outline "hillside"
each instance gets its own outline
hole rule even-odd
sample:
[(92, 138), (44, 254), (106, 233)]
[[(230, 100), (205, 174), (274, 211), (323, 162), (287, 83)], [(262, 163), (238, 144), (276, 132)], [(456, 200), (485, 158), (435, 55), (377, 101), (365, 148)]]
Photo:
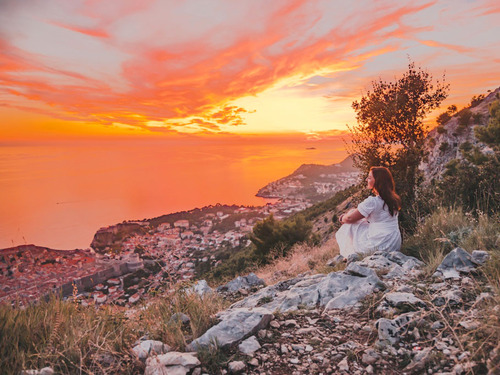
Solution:
[(478, 141), (474, 134), (474, 127), (483, 127), (488, 124), (489, 118), (489, 106), (494, 101), (500, 99), (500, 87), (489, 93), (485, 98), (475, 105), (461, 110), (457, 112), (444, 124), (435, 128), (429, 132), (426, 141), (426, 146), (427, 158), (419, 167), (425, 173), (425, 180), (429, 182), (433, 179), (439, 178), (445, 169), (446, 164), (453, 159), (461, 159), (460, 146), (467, 142), (474, 146), (477, 146), (483, 153), (492, 152), (491, 148)]
[(303, 164), (291, 174), (276, 181), (270, 183), (258, 191), (257, 196), (267, 198), (282, 198), (306, 200), (313, 202), (318, 202), (323, 201), (331, 197), (337, 192), (346, 188), (358, 182), (359, 171), (353, 165), (352, 157), (348, 157), (340, 163), (329, 165)]

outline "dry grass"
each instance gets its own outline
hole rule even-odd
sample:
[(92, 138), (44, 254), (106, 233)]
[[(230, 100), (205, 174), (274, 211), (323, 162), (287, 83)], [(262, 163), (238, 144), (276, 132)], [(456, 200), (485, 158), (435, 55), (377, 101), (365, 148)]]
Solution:
[[(130, 351), (135, 341), (144, 336), (162, 341), (175, 349), (182, 350), (188, 342), (204, 333), (214, 322), (216, 313), (226, 307), (220, 297), (214, 294), (201, 297), (194, 293), (187, 293), (180, 288), (169, 294), (150, 299), (147, 304), (130, 309), (114, 306), (92, 307), (83, 307), (74, 302), (64, 301), (54, 297), (48, 301), (42, 301), (24, 308), (17, 308), (6, 305), (0, 305), (0, 374), (16, 374), (25, 369), (39, 369), (50, 365), (57, 373), (68, 374), (130, 374), (143, 372), (143, 365), (130, 355)], [(190, 317), (190, 322), (186, 325), (171, 319), (173, 313), (184, 313)]]
[[(216, 294), (207, 294), (200, 296), (195, 293), (188, 293), (185, 289), (179, 288), (174, 292), (167, 296), (163, 296), (152, 301), (146, 310), (141, 311), (138, 318), (142, 325), (143, 329), (151, 333), (161, 341), (167, 344), (176, 350), (184, 350), (188, 342), (195, 338), (199, 337), (215, 323), (215, 314), (227, 307), (226, 304), (220, 296)], [(180, 321), (171, 319), (172, 314), (182, 313), (186, 315), (190, 318), (189, 324), (183, 325)]]
[(325, 273), (337, 270), (336, 268), (326, 266), (327, 261), (339, 254), (338, 246), (332, 235), (331, 240), (324, 244), (319, 246), (310, 246), (306, 244), (299, 244), (294, 246), (286, 257), (277, 259), (272, 263), (257, 270), (255, 273), (269, 285), (284, 280), (294, 277), (305, 272), (318, 273)]

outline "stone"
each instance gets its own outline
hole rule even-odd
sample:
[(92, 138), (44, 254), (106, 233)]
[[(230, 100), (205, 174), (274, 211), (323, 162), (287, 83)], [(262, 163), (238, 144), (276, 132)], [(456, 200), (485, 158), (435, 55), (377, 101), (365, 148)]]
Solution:
[(400, 338), (399, 334), (401, 330), (406, 330), (414, 318), (414, 313), (407, 313), (403, 314), (396, 318), (391, 320), (384, 318), (379, 319), (376, 323), (376, 327), (378, 330), (378, 334), (379, 338), (378, 345), (381, 347), (385, 347), (394, 345), (399, 342)]
[(453, 369), (454, 374), (459, 375), (463, 374), (464, 373), (464, 369), (462, 365), (462, 364), (458, 363), (460, 364), (456, 364)]
[(189, 350), (196, 350), (201, 347), (208, 347), (216, 340), (218, 346), (223, 348), (236, 343), (252, 335), (268, 325), (273, 318), (272, 312), (262, 307), (252, 309), (240, 308), (230, 309), (219, 314), (221, 321), (216, 325), (212, 327), (201, 336), (188, 345)]
[[(362, 299), (373, 292), (377, 288), (383, 289), (385, 286), (373, 270), (352, 266), (352, 272), (332, 272), (327, 275), (319, 274), (300, 277), (266, 287), (231, 306), (231, 308), (250, 307), (260, 306), (271, 311), (277, 311), (286, 312), (299, 310), (299, 306), (307, 308), (315, 308), (319, 305), (327, 310), (354, 306)], [(354, 273), (366, 275), (367, 276), (355, 276)]]
[(252, 336), (247, 339), (241, 342), (238, 347), (240, 351), (246, 355), (251, 356), (253, 355), (255, 351), (259, 350), (261, 347), (255, 336)]
[(133, 347), (131, 351), (135, 356), (141, 360), (145, 360), (147, 358), (151, 355), (165, 354), (170, 351), (170, 347), (162, 342), (154, 340), (146, 340), (141, 342), (137, 345)]
[(461, 273), (469, 273), (475, 270), (477, 265), (473, 260), (472, 256), (468, 252), (461, 248), (457, 247), (448, 254), (446, 256), (436, 270), (434, 276), (441, 277), (445, 279), (454, 278), (459, 278)]
[(187, 291), (189, 293), (195, 293), (199, 295), (199, 296), (203, 296), (206, 294), (211, 294), (213, 293), (213, 289), (209, 287), (208, 283), (204, 280), (199, 280), (199, 281), (195, 283), (192, 287), (188, 288)]
[(445, 326), (443, 322), (439, 321), (435, 321), (431, 326), (431, 329), (435, 330), (444, 328), (444, 326)]
[(144, 375), (164, 375), (168, 374), (179, 375), (186, 375), (189, 370), (200, 365), (200, 361), (195, 357), (194, 353), (169, 352), (161, 355), (149, 357), (146, 361), (146, 367)]
[(172, 323), (177, 323), (179, 322), (183, 324), (186, 324), (190, 322), (190, 318), (186, 314), (179, 312), (177, 313), (175, 313), (171, 316), (170, 321)]
[(362, 363), (367, 365), (371, 365), (377, 362), (380, 358), (379, 354), (374, 350), (372, 349), (366, 349), (362, 356)]
[(275, 320), (274, 320), (270, 322), (270, 326), (273, 328), (278, 329), (276, 328), (280, 328), (280, 326), (281, 326), (279, 322)]
[(264, 280), (259, 278), (256, 274), (252, 273), (246, 276), (239, 276), (226, 284), (221, 286), (217, 288), (217, 292), (222, 292), (235, 293), (241, 290), (248, 290), (254, 287), (262, 286), (266, 285), (265, 284)]
[(372, 374), (374, 373), (374, 369), (372, 365), (370, 365), (366, 367), (365, 370), (367, 374)]
[(293, 319), (289, 319), (284, 322), (284, 325), (287, 327), (296, 327), (297, 325), (297, 321)]
[(462, 301), (462, 293), (460, 290), (456, 289), (448, 289), (440, 292), (437, 297), (435, 297), (432, 301), (433, 304), (438, 307), (443, 306), (446, 304), (449, 304), (453, 306), (459, 305)]
[(399, 308), (406, 307), (425, 307), (425, 303), (421, 300), (411, 293), (397, 292), (393, 292), (385, 294), (384, 298), (391, 306)]
[(230, 362), (228, 366), (229, 372), (232, 374), (237, 374), (242, 372), (246, 367), (244, 362), (240, 361), (232, 361), (234, 362)]
[(422, 370), (424, 370), (427, 364), (430, 360), (431, 358), (432, 348), (425, 348), (422, 350), (417, 352), (410, 363), (405, 369), (405, 371), (407, 371), (411, 373), (421, 373)]
[(50, 367), (45, 367), (39, 370), (33, 369), (28, 370), (24, 370), (20, 372), (20, 375), (52, 375), (54, 374), (54, 370)]
[(257, 367), (259, 366), (259, 362), (257, 358), (253, 358), (247, 363), (252, 366)]
[(472, 259), (473, 262), (479, 265), (482, 265), (487, 262), (486, 261), (490, 259), (490, 255), (487, 251), (479, 250), (474, 250), (471, 255)]
[(348, 358), (343, 358), (338, 364), (338, 368), (340, 372), (349, 372), (349, 365), (347, 359)]
[(343, 256), (339, 254), (340, 255), (338, 255), (331, 259), (326, 262), (326, 265), (330, 267), (333, 267), (340, 263), (344, 262), (346, 260)]

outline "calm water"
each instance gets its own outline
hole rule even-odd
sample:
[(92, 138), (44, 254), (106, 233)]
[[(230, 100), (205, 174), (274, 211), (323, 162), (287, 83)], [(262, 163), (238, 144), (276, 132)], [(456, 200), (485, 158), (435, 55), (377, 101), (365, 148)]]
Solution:
[(97, 229), (126, 220), (150, 218), (164, 214), (219, 203), (226, 204), (263, 205), (265, 201), (254, 196), (260, 187), (290, 173), (304, 163), (332, 164), (341, 161), (346, 155), (343, 142), (339, 140), (310, 142), (287, 140), (240, 139), (236, 141), (148, 141), (138, 142), (122, 141), (93, 143), (87, 142), (54, 145), (0, 146), (0, 248), (32, 243), (59, 249), (84, 248), (88, 247)]

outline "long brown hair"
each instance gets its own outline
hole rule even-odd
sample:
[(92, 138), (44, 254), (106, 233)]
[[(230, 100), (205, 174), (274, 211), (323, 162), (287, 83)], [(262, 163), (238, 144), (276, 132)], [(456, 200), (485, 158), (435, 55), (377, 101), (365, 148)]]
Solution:
[(374, 188), (380, 196), (384, 201), (384, 206), (387, 205), (391, 216), (395, 216), (393, 215), (400, 210), (401, 206), (401, 199), (395, 191), (395, 185), (393, 177), (390, 171), (385, 167), (371, 167), (370, 170), (375, 180)]

